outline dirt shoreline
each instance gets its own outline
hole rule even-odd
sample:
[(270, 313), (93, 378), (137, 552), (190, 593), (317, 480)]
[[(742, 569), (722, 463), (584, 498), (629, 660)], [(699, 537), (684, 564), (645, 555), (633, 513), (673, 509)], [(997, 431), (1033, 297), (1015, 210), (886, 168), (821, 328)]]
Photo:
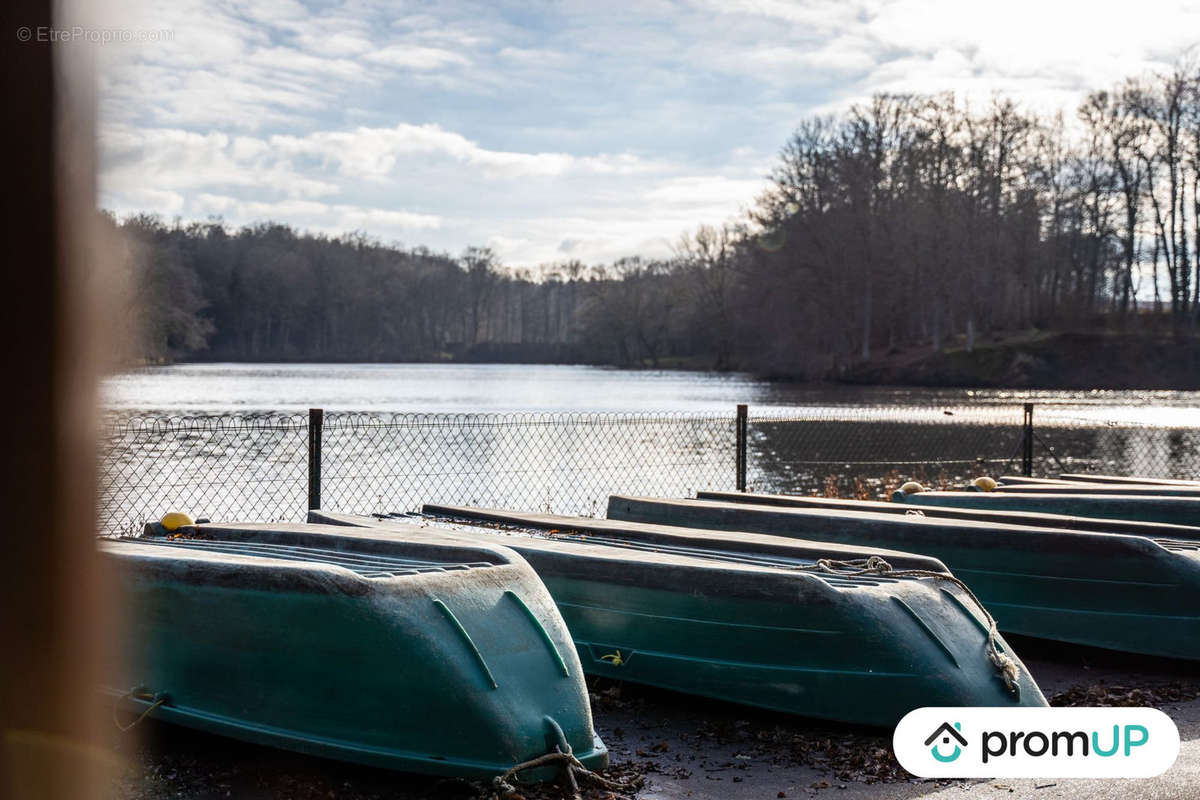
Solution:
[(1100, 332), (1033, 333), (977, 343), (970, 353), (961, 342), (936, 354), (927, 349), (910, 349), (883, 355), (865, 363), (853, 365), (835, 377), (839, 382), (860, 385), (899, 385), (931, 388), (1080, 389), (1147, 389), (1192, 390), (1200, 387), (1200, 349), (1193, 338), (1160, 334)]
[[(611, 775), (630, 787), (626, 796), (639, 800), (789, 798), (827, 795), (845, 800), (905, 800), (918, 797), (955, 798), (974, 796), (1021, 798), (1121, 798), (1131, 796), (1171, 799), (1200, 796), (1200, 674), (1194, 664), (1018, 639), (1013, 643), (1047, 695), (1078, 704), (1145, 703), (1162, 707), (1179, 725), (1183, 745), (1177, 765), (1161, 778), (1142, 781), (1027, 780), (930, 782), (911, 778), (898, 769), (890, 752), (890, 731), (824, 723), (627, 684), (599, 681), (592, 684), (595, 725), (612, 752)], [(112, 784), (111, 800), (417, 800), (473, 800), (490, 794), (485, 785), (358, 767), (247, 744), (147, 721), (132, 735), (117, 739), (114, 750), (120, 765)], [(521, 792), (530, 800), (564, 796), (555, 786)], [(605, 798), (620, 796), (595, 786), (584, 797)]]

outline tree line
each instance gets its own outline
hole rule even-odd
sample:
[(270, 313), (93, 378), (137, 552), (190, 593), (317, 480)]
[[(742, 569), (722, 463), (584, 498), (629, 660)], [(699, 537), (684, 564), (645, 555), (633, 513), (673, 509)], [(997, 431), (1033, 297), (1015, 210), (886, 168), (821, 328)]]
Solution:
[(1087, 96), (1074, 115), (1038, 115), (999, 95), (978, 109), (951, 95), (880, 95), (839, 115), (805, 119), (781, 150), (766, 190), (742, 217), (683, 236), (669, 258), (626, 258), (605, 266), (568, 262), (527, 269), (507, 269), (490, 249), (471, 246), (458, 256), (381, 243), (359, 232), (331, 238), (269, 223), (232, 230), (219, 221), (171, 224), (148, 214), (111, 221), (127, 243), (131, 296), (127, 313), (139, 357), (154, 362), (176, 359), (401, 361), (450, 359), (565, 362), (745, 369), (777, 375), (828, 377), (873, 357), (913, 349), (974, 348), (981, 341), (1020, 332), (1116, 328), (1193, 335), (1200, 317), (1200, 71), (1194, 61), (1181, 61), (1169, 74), (1133, 78)]

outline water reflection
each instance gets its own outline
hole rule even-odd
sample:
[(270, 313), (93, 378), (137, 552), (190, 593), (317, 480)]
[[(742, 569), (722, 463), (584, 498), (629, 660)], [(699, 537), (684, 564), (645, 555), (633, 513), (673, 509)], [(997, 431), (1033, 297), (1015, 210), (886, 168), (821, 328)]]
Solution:
[(730, 411), (736, 403), (782, 407), (835, 416), (843, 409), (940, 406), (976, 409), (1035, 401), (1040, 424), (1110, 424), (1115, 422), (1167, 426), (1200, 426), (1200, 392), (1104, 390), (1086, 391), (943, 389), (768, 383), (744, 374), (664, 371), (639, 371), (560, 365), (422, 364), (190, 364), (140, 370), (111, 377), (104, 385), (103, 403), (110, 409), (197, 413), (290, 411), (318, 407), (333, 410), (400, 412), (613, 411)]
[[(219, 519), (298, 519), (304, 514), (307, 480), (306, 408), (349, 409), (366, 414), (332, 416), (325, 430), (323, 507), (358, 512), (413, 510), (423, 502), (470, 504), (587, 515), (602, 514), (609, 493), (687, 496), (699, 490), (735, 488), (734, 405), (749, 402), (748, 483), (753, 490), (881, 497), (907, 478), (938, 486), (956, 485), (978, 475), (1018, 472), (1021, 460), (1021, 400), (1035, 400), (1035, 475), (1090, 471), (1184, 478), (1200, 476), (1200, 392), (1025, 392), (768, 384), (744, 375), (628, 371), (582, 367), (503, 365), (280, 365), (212, 364), (145, 370), (112, 378), (105, 387), (111, 423), (103, 465), (101, 517), (106, 529), (127, 530), (174, 507)], [(536, 411), (555, 414), (481, 420), (468, 414)], [(585, 413), (606, 410), (654, 417), (633, 422)], [(178, 420), (186, 412), (240, 415), (239, 419)], [(392, 416), (403, 410), (454, 414)], [(262, 411), (292, 413), (262, 419)]]

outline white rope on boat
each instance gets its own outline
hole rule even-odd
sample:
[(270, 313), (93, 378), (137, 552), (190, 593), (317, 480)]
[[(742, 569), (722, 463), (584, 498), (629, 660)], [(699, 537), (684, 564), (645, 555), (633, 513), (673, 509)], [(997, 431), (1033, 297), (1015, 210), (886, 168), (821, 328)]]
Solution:
[(1010, 692), (1019, 695), (1020, 668), (1015, 660), (1000, 651), (996, 642), (998, 635), (997, 623), (992, 615), (967, 585), (955, 576), (935, 571), (918, 569), (896, 570), (883, 557), (871, 556), (864, 559), (846, 560), (820, 559), (815, 564), (795, 566), (796, 570), (817, 571), (829, 574), (845, 576), (875, 575), (899, 578), (907, 577), (927, 578), (949, 582), (961, 589), (981, 611), (987, 622), (987, 654), (991, 662), (1000, 674)]

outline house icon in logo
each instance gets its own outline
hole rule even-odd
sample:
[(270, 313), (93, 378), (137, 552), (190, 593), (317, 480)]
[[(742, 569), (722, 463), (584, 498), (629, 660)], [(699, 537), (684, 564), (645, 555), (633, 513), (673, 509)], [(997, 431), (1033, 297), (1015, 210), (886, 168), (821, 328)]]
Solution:
[[(937, 761), (945, 763), (951, 762), (957, 759), (961, 753), (961, 748), (967, 746), (967, 740), (961, 733), (961, 723), (955, 722), (953, 726), (949, 723), (944, 723), (935, 730), (924, 742), (925, 746), (931, 746), (931, 753)], [(957, 741), (950, 755), (943, 755), (939, 750), (939, 744), (949, 744), (952, 738)], [(940, 742), (934, 742), (940, 738)]]

